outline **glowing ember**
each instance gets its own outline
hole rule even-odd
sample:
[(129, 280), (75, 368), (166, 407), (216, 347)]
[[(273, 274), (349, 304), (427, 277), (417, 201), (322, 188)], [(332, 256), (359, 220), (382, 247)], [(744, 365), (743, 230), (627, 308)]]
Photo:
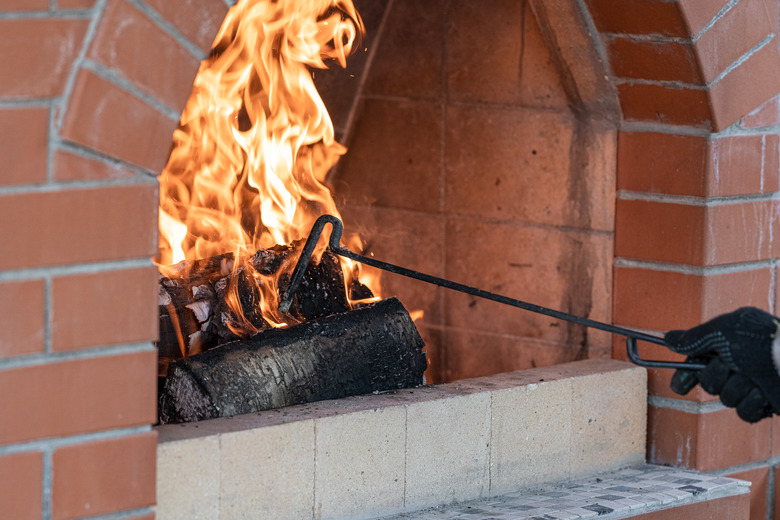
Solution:
[[(334, 140), (334, 127), (312, 80), (311, 68), (325, 68), (326, 59), (345, 66), (345, 59), (364, 27), (350, 0), (242, 0), (229, 11), (214, 44), (211, 56), (202, 63), (180, 121), (169, 162), (162, 174), (160, 216), (161, 245), (160, 268), (165, 274), (167, 265), (232, 252), (235, 260), (228, 269), (243, 269), (257, 284), (263, 318), (273, 326), (285, 326), (292, 317), (277, 312), (277, 281), (252, 270), (246, 260), (259, 249), (292, 242), (306, 236), (314, 220), (323, 213), (339, 215), (328, 188), (323, 184), (327, 173), (346, 149)], [(227, 299), (237, 319), (230, 327), (246, 336), (258, 330), (244, 318), (238, 296)], [(358, 275), (359, 266), (341, 259), (346, 279)], [(371, 280), (360, 279), (377, 294)]]

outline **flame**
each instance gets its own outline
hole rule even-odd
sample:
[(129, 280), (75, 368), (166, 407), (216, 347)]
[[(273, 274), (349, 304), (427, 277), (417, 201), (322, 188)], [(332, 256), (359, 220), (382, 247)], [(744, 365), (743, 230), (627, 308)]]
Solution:
[[(315, 219), (324, 213), (340, 216), (324, 178), (346, 149), (335, 140), (333, 124), (313, 82), (311, 68), (326, 68), (326, 62), (337, 62), (342, 67), (364, 28), (351, 0), (240, 0), (228, 13), (214, 43), (210, 57), (202, 62), (173, 140), (173, 148), (167, 165), (161, 175), (160, 234), (160, 268), (182, 261), (211, 257), (228, 252), (233, 254), (232, 270), (253, 278), (258, 288), (262, 317), (273, 326), (285, 326), (291, 317), (277, 312), (276, 282), (253, 271), (247, 259), (259, 249), (290, 243), (307, 235)], [(240, 322), (233, 325), (237, 329), (252, 334), (258, 330), (245, 319), (236, 289), (231, 287), (228, 302)], [(360, 265), (342, 260), (346, 280), (359, 273)], [(372, 289), (373, 281), (360, 279)]]

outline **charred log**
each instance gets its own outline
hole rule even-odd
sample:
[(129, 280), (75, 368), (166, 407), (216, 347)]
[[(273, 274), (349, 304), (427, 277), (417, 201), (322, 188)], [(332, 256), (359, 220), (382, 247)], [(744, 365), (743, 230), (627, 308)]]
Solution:
[(167, 378), (161, 392), (159, 406), (161, 423), (185, 422), (254, 412), (321, 400), (415, 386), (420, 385), (427, 362), (422, 350), (424, 345), (410, 316), (397, 299), (391, 298), (356, 310), (316, 319), (285, 329), (273, 329), (263, 332), (248, 340), (236, 341), (184, 359), (171, 362)]
[[(244, 267), (233, 270), (233, 256), (228, 254), (192, 262), (182, 262), (168, 269), (168, 276), (160, 275), (160, 338), (157, 344), (160, 358), (159, 375), (165, 375), (170, 361), (208, 350), (221, 344), (242, 339), (233, 325), (245, 318), (258, 332), (273, 328), (262, 317), (258, 304), (260, 297), (256, 282)], [(313, 319), (347, 311), (349, 307), (344, 279), (338, 257), (327, 249), (318, 262), (312, 261), (307, 268), (305, 279), (297, 291), (290, 314), (293, 322)], [(298, 258), (300, 244), (259, 250), (250, 260), (250, 268), (263, 275), (278, 275), (276, 292), (280, 293), (286, 289), (290, 278), (289, 274)], [(348, 280), (349, 294), (362, 298), (371, 297), (370, 291), (355, 279)], [(233, 291), (242, 304), (243, 316), (237, 317), (227, 304), (227, 294)]]

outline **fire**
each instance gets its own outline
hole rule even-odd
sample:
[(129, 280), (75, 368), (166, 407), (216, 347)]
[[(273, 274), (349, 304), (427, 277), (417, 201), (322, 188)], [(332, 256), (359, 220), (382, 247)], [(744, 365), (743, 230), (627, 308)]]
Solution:
[[(327, 172), (347, 150), (335, 140), (333, 124), (313, 82), (311, 68), (326, 68), (326, 62), (336, 62), (342, 66), (363, 31), (362, 22), (350, 0), (240, 0), (228, 13), (214, 43), (211, 56), (202, 62), (173, 141), (173, 148), (167, 165), (161, 175), (160, 232), (161, 236), (160, 269), (183, 260), (194, 260), (231, 252), (234, 260), (229, 269), (252, 269), (247, 260), (259, 249), (290, 243), (306, 236), (315, 219), (324, 213), (340, 216), (325, 182)], [(274, 326), (285, 326), (291, 318), (277, 311), (276, 280), (264, 278), (259, 272), (249, 272), (258, 286), (263, 317)], [(358, 272), (359, 265), (341, 259), (346, 279)], [(234, 324), (235, 329), (251, 334), (257, 330), (246, 321)], [(229, 302), (236, 316), (243, 316), (237, 295)]]

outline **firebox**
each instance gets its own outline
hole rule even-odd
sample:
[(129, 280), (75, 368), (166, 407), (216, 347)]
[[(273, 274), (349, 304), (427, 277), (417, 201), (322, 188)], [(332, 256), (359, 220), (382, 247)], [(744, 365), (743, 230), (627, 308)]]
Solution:
[[(349, 150), (327, 176), (348, 230), (364, 237), (366, 250), (387, 261), (587, 317), (654, 332), (692, 325), (746, 303), (777, 313), (776, 248), (779, 128), (778, 3), (769, 0), (671, 1), (563, 0), (541, 1), (389, 0), (355, 2), (368, 31), (345, 71), (315, 71), (315, 80), (334, 121), (336, 139)], [(33, 0), (0, 2), (0, 106), (4, 164), (0, 178), (0, 393), (0, 510), (12, 518), (153, 518), (157, 452), (156, 393), (158, 314), (157, 235), (158, 177), (168, 158), (173, 134), (196, 73), (232, 3), (224, 0)], [(639, 375), (607, 358), (621, 356), (608, 336), (387, 275), (384, 290), (425, 315), (417, 324), (429, 354), (429, 382), (448, 382), (528, 368), (535, 375), (569, 361), (611, 367), (631, 386)], [(753, 511), (772, 511), (762, 496), (773, 496), (778, 436), (770, 420), (750, 427), (701, 391), (683, 399), (668, 392), (668, 373), (650, 370), (648, 374), (648, 461), (752, 480)], [(492, 390), (449, 388), (472, 410), (487, 402)], [(591, 374), (580, 374), (592, 404), (606, 407), (617, 395), (589, 385)], [(401, 417), (409, 408), (390, 408), (381, 413)], [(545, 416), (543, 398), (538, 409), (522, 417)], [(433, 424), (426, 434), (441, 434)]]

